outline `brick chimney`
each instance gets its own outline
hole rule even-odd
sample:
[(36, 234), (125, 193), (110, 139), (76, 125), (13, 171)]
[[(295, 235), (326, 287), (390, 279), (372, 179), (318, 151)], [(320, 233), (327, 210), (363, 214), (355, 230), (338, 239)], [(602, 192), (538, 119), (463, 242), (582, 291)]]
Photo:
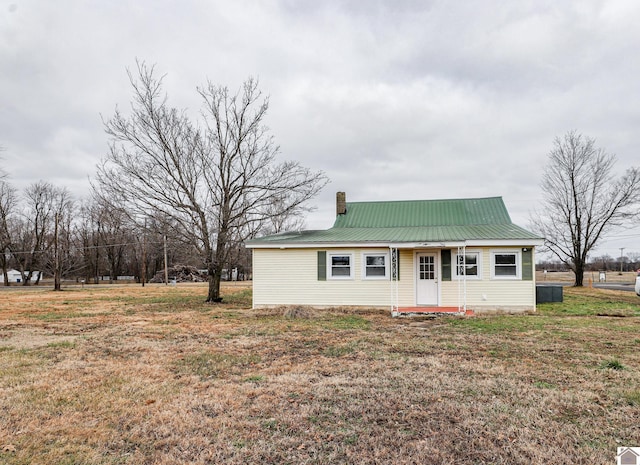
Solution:
[(336, 214), (338, 215), (342, 215), (346, 213), (346, 193), (344, 192), (337, 192), (336, 197)]

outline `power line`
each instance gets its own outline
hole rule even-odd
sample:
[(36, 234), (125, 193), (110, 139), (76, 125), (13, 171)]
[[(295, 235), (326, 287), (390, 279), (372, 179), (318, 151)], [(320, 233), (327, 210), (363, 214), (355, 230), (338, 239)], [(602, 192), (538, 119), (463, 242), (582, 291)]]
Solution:
[[(75, 250), (89, 250), (105, 248), (126, 246), (137, 245), (139, 242), (125, 242), (127, 243), (109, 244), (101, 245), (83, 246), (79, 247), (75, 246), (72, 248)], [(4, 253), (17, 254), (37, 254), (46, 253), (51, 251), (51, 249), (41, 249), (39, 250), (15, 251), (8, 250)], [(163, 241), (152, 241), (151, 244), (163, 244)]]

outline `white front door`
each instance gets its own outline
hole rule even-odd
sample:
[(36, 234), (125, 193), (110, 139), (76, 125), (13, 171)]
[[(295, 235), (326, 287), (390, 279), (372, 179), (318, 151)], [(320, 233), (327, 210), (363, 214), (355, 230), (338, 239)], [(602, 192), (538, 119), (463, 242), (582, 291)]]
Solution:
[(438, 305), (438, 278), (437, 255), (434, 253), (418, 253), (416, 257), (416, 305)]

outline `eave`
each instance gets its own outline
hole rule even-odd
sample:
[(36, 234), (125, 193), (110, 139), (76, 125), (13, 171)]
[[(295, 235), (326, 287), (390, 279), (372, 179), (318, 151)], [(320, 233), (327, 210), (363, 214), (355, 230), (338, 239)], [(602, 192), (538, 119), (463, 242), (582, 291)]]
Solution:
[(542, 246), (545, 242), (541, 239), (475, 239), (477, 240), (455, 241), (425, 242), (388, 242), (384, 241), (366, 242), (281, 242), (246, 243), (246, 248), (251, 249), (296, 249), (317, 248), (321, 249), (340, 248), (386, 248), (409, 249), (441, 249), (463, 247), (533, 247)]

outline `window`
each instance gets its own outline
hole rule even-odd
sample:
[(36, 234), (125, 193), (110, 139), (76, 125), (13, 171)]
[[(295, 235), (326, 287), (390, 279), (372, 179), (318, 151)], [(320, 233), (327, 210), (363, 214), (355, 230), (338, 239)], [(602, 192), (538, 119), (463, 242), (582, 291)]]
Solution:
[(454, 277), (459, 278), (466, 276), (467, 279), (481, 279), (481, 263), (480, 252), (468, 252), (464, 254), (458, 254), (454, 255), (456, 264), (454, 272)]
[(363, 256), (363, 279), (387, 279), (389, 275), (388, 269), (389, 265), (388, 254), (382, 253), (365, 253)]
[(419, 280), (433, 280), (436, 278), (435, 263), (435, 257), (432, 255), (419, 255)]
[(521, 279), (520, 258), (520, 253), (515, 251), (494, 251), (491, 255), (492, 265), (491, 267), (492, 279)]
[(352, 279), (353, 277), (352, 255), (347, 253), (333, 253), (328, 255), (328, 259), (329, 277), (333, 279)]

